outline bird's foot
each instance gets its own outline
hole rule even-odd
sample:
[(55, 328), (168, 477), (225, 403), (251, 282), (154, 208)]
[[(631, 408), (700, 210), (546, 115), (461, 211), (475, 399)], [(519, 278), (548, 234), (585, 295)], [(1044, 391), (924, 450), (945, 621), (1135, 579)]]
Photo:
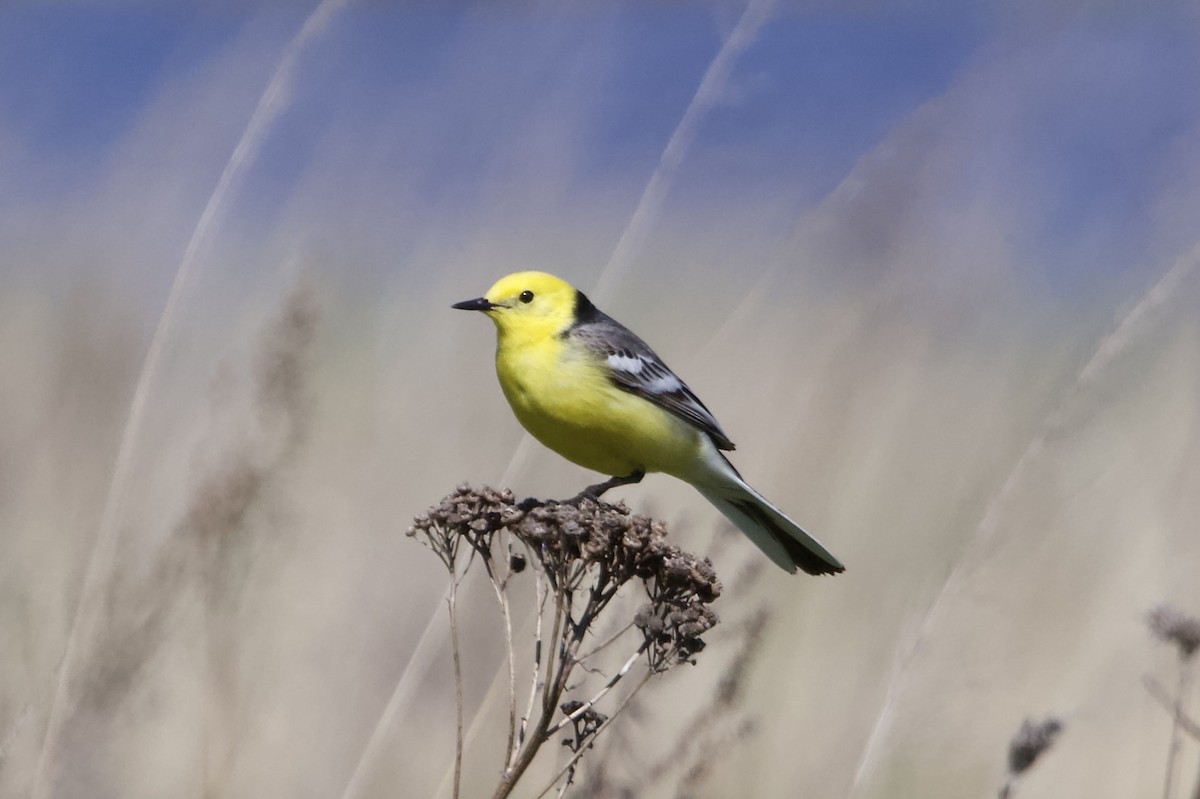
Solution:
[(577, 505), (585, 499), (590, 499), (597, 502), (603, 494), (610, 489), (625, 485), (635, 484), (641, 481), (645, 475), (644, 470), (638, 470), (626, 476), (620, 477), (613, 477), (603, 482), (589, 486), (575, 496), (562, 504)]

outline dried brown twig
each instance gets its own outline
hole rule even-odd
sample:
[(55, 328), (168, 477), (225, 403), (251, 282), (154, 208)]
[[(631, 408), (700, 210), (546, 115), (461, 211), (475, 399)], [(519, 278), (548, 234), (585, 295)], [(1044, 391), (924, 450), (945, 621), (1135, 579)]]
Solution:
[[(563, 742), (573, 754), (546, 790), (563, 780), (562, 791), (572, 782), (576, 763), (647, 679), (680, 663), (692, 663), (704, 646), (703, 636), (719, 620), (711, 607), (722, 588), (708, 560), (695, 557), (668, 543), (664, 524), (632, 513), (622, 504), (612, 505), (586, 497), (567, 503), (529, 499), (516, 503), (511, 492), (461, 486), (415, 520), (408, 534), (419, 539), (448, 567), (453, 587), (476, 559), (482, 563), (496, 591), (506, 626), (511, 676), (508, 753), (494, 796), (508, 797), (547, 740), (569, 727), (573, 734)], [(608, 628), (627, 630), (636, 643), (622, 665), (589, 700), (566, 700), (573, 678), (584, 659), (621, 639), (619, 634), (581, 656), (580, 646), (606, 622), (603, 615), (619, 592), (629, 582), (641, 587), (647, 599), (631, 620), (608, 621)], [(516, 719), (516, 679), (507, 592), (527, 565), (532, 567), (537, 616), (528, 709), (522, 718)], [(608, 717), (596, 708), (640, 660), (644, 660), (645, 674)], [(459, 792), (463, 738), (459, 699), (454, 794)], [(452, 644), (457, 664), (458, 646), (451, 604)], [(469, 552), (472, 559), (459, 570), (460, 552)], [(525, 554), (509, 550), (513, 538), (525, 548)], [(461, 693), (461, 673), (456, 669), (456, 692)]]

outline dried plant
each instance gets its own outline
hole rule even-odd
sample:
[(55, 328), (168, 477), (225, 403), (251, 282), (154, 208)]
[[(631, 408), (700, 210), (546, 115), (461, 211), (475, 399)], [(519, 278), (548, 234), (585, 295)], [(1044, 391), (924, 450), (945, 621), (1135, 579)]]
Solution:
[[(577, 790), (579, 796), (600, 799), (669, 793), (681, 799), (696, 795), (717, 764), (728, 761), (730, 752), (738, 747), (750, 745), (764, 730), (744, 699), (754, 664), (758, 661), (773, 614), (765, 603), (745, 610), (733, 625), (724, 629), (723, 649), (732, 654), (717, 677), (713, 690), (706, 692), (682, 727), (664, 749), (647, 748), (640, 739), (623, 736), (626, 727), (615, 730), (599, 745)], [(729, 587), (741, 600), (751, 594), (768, 561), (754, 557), (737, 571)], [(649, 719), (654, 711), (645, 707), (646, 701), (640, 696), (626, 711), (627, 715)], [(724, 541), (739, 540), (741, 533), (732, 528), (724, 528), (719, 535)]]
[[(510, 679), (508, 747), (494, 797), (508, 797), (545, 743), (565, 732), (562, 742), (572, 754), (540, 796), (559, 786), (559, 796), (571, 785), (577, 763), (648, 679), (681, 663), (693, 663), (704, 647), (703, 635), (719, 621), (711, 605), (721, 594), (721, 584), (709, 563), (668, 543), (664, 524), (632, 513), (622, 504), (612, 505), (583, 495), (567, 503), (527, 499), (517, 503), (510, 491), (461, 486), (413, 522), (408, 534), (421, 540), (446, 566), (450, 580), (449, 608), (458, 718), (453, 796), (460, 794), (463, 748), (461, 678), (455, 588), (474, 563), (480, 563), (493, 584), (505, 623)], [(517, 686), (508, 593), (515, 578), (533, 582), (536, 595), (534, 648), (525, 713), (517, 718)], [(590, 661), (601, 651), (624, 640), (633, 651), (588, 699), (568, 698), (578, 671), (596, 672)], [(630, 620), (613, 620), (604, 615), (619, 592), (629, 582), (641, 587), (646, 599)], [(597, 707), (641, 660), (644, 664), (640, 678), (617, 706), (602, 714)], [(583, 643), (602, 628), (619, 630), (614, 636), (582, 653)]]
[(999, 793), (999, 799), (1010, 799), (1014, 795), (1016, 782), (1020, 776), (1030, 769), (1037, 760), (1049, 749), (1063, 729), (1063, 723), (1058, 718), (1050, 717), (1040, 722), (1035, 722), (1027, 718), (1009, 744), (1008, 757), (1008, 772), (1006, 780)]
[(1200, 649), (1200, 618), (1189, 616), (1167, 605), (1159, 605), (1152, 609), (1147, 616), (1147, 623), (1153, 633), (1163, 641), (1175, 644), (1182, 660), (1187, 661)]
[[(1165, 771), (1163, 797), (1169, 799), (1173, 796), (1177, 768), (1176, 763), (1181, 744), (1181, 732), (1188, 732), (1200, 741), (1199, 728), (1187, 715), (1186, 707), (1192, 679), (1192, 658), (1200, 648), (1200, 618), (1190, 616), (1170, 606), (1163, 604), (1155, 607), (1147, 615), (1147, 624), (1153, 634), (1164, 642), (1174, 644), (1179, 655), (1177, 684), (1174, 697), (1170, 698), (1166, 689), (1151, 677), (1144, 677), (1144, 683), (1149, 691), (1172, 715), (1172, 730)], [(1200, 773), (1192, 794), (1193, 799), (1200, 799)]]

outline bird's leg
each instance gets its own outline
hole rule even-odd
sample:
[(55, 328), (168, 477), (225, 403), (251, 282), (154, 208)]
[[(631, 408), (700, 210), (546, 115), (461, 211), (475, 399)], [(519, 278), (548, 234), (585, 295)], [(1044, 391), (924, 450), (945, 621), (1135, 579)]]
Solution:
[(621, 477), (615, 476), (601, 483), (589, 486), (565, 504), (577, 504), (585, 498), (596, 500), (607, 491), (616, 487), (639, 483), (645, 475), (645, 470), (638, 470), (628, 475)]

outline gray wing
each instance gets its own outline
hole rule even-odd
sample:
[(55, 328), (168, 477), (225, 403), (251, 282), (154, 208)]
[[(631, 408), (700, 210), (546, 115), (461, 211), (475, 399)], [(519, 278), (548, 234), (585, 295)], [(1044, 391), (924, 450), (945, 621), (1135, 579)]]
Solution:
[(605, 359), (610, 371), (610, 379), (620, 388), (650, 401), (691, 424), (707, 434), (720, 450), (734, 450), (734, 445), (725, 434), (711, 413), (691, 390), (656, 354), (645, 342), (612, 318), (594, 309), (589, 309), (588, 319), (568, 329), (564, 335), (581, 343)]

